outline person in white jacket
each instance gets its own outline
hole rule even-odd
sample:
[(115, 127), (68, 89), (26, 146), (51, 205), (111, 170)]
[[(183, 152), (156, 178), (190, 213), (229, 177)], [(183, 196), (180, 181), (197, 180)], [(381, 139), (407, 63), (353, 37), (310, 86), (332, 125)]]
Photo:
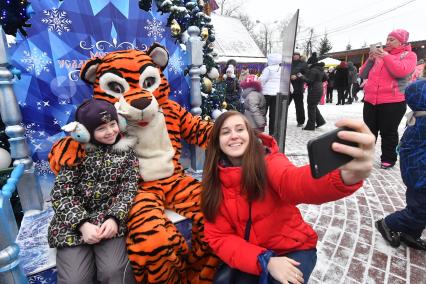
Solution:
[(272, 135), (274, 134), (275, 115), (276, 101), (276, 96), (279, 91), (280, 85), (281, 68), (280, 64), (282, 60), (282, 54), (269, 54), (267, 58), (268, 62), (268, 66), (264, 68), (261, 75), (259, 79), (261, 81), (262, 85), (263, 94), (266, 100), (266, 110), (269, 111), (269, 134)]

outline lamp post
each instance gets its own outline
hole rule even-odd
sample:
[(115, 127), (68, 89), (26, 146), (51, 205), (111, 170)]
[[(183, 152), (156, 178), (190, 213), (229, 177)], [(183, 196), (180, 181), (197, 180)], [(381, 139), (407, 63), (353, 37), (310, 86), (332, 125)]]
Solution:
[[(264, 26), (265, 30), (265, 56), (267, 55), (268, 51), (268, 29), (267, 24), (264, 24), (266, 23), (259, 21), (261, 20), (256, 20), (256, 23), (261, 24)], [(277, 23), (277, 21), (274, 21), (273, 24)]]

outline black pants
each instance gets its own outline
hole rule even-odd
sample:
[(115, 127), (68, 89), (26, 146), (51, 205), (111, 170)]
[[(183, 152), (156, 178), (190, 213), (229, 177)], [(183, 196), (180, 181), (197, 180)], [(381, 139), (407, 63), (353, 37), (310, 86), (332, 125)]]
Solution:
[(327, 87), (326, 102), (328, 102), (332, 103), (333, 97), (333, 92), (334, 88), (332, 87)]
[(339, 87), (337, 88), (338, 96), (338, 104), (342, 104), (342, 106), (345, 102), (345, 92), (346, 88), (344, 87)]
[(272, 135), (274, 134), (275, 117), (276, 101), (276, 96), (266, 95), (264, 95), (266, 102), (266, 110), (268, 111), (269, 108), (269, 123), (268, 121), (269, 127), (269, 134)]
[(289, 102), (288, 103), (288, 107), (291, 103), (293, 99), (294, 100), (296, 111), (296, 119), (298, 124), (304, 124), (305, 120), (305, 116), (303, 100), (303, 92), (293, 92), (290, 96)]
[(352, 103), (353, 99), (352, 98), (352, 83), (349, 83), (349, 84), (346, 89), (344, 94), (344, 98), (347, 99), (347, 103)]
[(316, 128), (316, 127), (325, 123), (325, 121), (318, 108), (318, 103), (312, 103), (308, 102), (307, 110), (308, 112), (308, 120), (306, 124), (305, 129), (310, 130), (312, 130)]
[(381, 161), (394, 165), (397, 159), (396, 148), (399, 142), (398, 127), (406, 111), (406, 103), (404, 100), (403, 102), (374, 105), (364, 101), (363, 116), (364, 121), (377, 139), (379, 132), (381, 137)]

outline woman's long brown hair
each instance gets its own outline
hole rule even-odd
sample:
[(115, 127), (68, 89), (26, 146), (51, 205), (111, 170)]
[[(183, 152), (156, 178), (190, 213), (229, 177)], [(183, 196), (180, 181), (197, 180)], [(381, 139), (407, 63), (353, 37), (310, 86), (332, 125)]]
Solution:
[(266, 183), (266, 170), (264, 158), (264, 150), (262, 144), (257, 137), (255, 130), (251, 127), (243, 114), (235, 111), (227, 111), (219, 116), (215, 122), (206, 152), (206, 156), (204, 165), (202, 182), (203, 188), (201, 195), (201, 208), (207, 221), (213, 222), (223, 198), (219, 176), (218, 164), (221, 158), (226, 156), (220, 148), (219, 138), (221, 129), (224, 123), (229, 117), (237, 115), (243, 118), (249, 135), (249, 143), (242, 159), (242, 175), (241, 194), (246, 195), (249, 201), (260, 199), (264, 197), (264, 187)]

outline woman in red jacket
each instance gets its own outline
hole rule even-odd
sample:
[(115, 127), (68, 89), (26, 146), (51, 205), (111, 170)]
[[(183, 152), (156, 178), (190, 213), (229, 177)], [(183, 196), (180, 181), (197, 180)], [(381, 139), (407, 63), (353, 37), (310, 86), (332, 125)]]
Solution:
[[(281, 283), (306, 283), (316, 263), (316, 252), (317, 234), (303, 219), (296, 205), (303, 203), (319, 204), (339, 199), (351, 194), (359, 188), (372, 169), (374, 150), (374, 137), (363, 122), (351, 120), (341, 120), (335, 125), (349, 127), (357, 131), (339, 131), (339, 138), (358, 143), (360, 147), (352, 147), (337, 143), (332, 146), (334, 151), (353, 156), (355, 160), (319, 179), (312, 179), (309, 166), (295, 167), (284, 154), (280, 153), (276, 142), (272, 137), (262, 133), (256, 133), (249, 125), (245, 117), (237, 112), (228, 111), (219, 116), (214, 125), (209, 145), (207, 150), (202, 182), (204, 186), (201, 201), (205, 220), (205, 238), (215, 254), (230, 266), (241, 271), (240, 275), (244, 275), (244, 281), (234, 283), (257, 283), (260, 274), (265, 273)], [(245, 229), (250, 214), (252, 222), (248, 241), (245, 240)], [(248, 211), (251, 203), (251, 215)]]
[(399, 140), (398, 133), (398, 127), (406, 111), (406, 104), (404, 95), (404, 91), (411, 78), (417, 62), (417, 57), (415, 53), (411, 51), (411, 46), (407, 43), (409, 35), (409, 33), (401, 28), (393, 31), (388, 35), (385, 48), (378, 48), (371, 51), (368, 59), (360, 69), (361, 77), (368, 80), (364, 87), (364, 102), (363, 117), (365, 122), (376, 137), (377, 138), (380, 131), (381, 139), (381, 167), (385, 169), (393, 167), (397, 159), (396, 148)]

